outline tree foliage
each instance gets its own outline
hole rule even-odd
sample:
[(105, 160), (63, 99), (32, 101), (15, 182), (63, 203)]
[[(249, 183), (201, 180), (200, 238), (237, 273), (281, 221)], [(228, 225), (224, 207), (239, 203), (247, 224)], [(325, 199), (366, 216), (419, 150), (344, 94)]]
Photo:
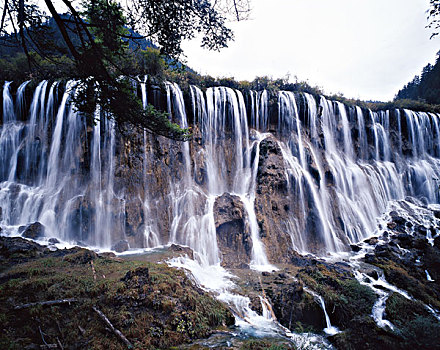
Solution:
[[(155, 110), (152, 106), (144, 109), (132, 86), (136, 74), (147, 73), (163, 79), (164, 60), (178, 62), (183, 52), (181, 45), (184, 40), (201, 36), (202, 46), (212, 50), (224, 48), (233, 37), (232, 31), (226, 25), (228, 12), (234, 10), (234, 19), (241, 20), (249, 10), (247, 0), (222, 1), (196, 0), (129, 0), (121, 4), (113, 0), (88, 0), (81, 2), (70, 0), (44, 0), (49, 16), (35, 2), (20, 0), (5, 0), (1, 13), (0, 33), (3, 47), (10, 49), (19, 46), (28, 62), (28, 77), (33, 77), (41, 68), (42, 63), (50, 62), (59, 69), (50, 68), (55, 73), (62, 71), (66, 77), (74, 78), (78, 81), (77, 92), (77, 106), (81, 112), (91, 115), (99, 102), (103, 113), (116, 119), (121, 124), (126, 122), (143, 128), (154, 133), (181, 140), (188, 139), (188, 130), (180, 129), (170, 122), (166, 114)], [(61, 5), (68, 9), (67, 13), (60, 14)], [(23, 57), (16, 54), (9, 62), (13, 65), (14, 58)], [(150, 48), (145, 47), (145, 42), (149, 43)], [(7, 66), (7, 60), (0, 65)], [(66, 61), (70, 59), (71, 63), (66, 65)]]
[(433, 65), (429, 64), (424, 67), (420, 76), (416, 75), (412, 81), (407, 84), (397, 93), (396, 98), (397, 100), (406, 99), (419, 100), (431, 104), (440, 104), (440, 50), (437, 56), (436, 63)]
[(428, 11), (428, 20), (431, 20), (430, 21), (427, 27), (433, 30), (431, 37), (432, 38), (438, 35), (439, 34), (440, 26), (440, 0), (430, 0), (430, 7)]

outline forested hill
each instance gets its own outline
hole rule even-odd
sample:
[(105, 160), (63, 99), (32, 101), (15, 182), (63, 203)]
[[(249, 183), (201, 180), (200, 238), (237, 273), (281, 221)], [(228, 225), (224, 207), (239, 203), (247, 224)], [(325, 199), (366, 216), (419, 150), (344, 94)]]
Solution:
[(417, 100), (422, 100), (427, 103), (432, 104), (440, 104), (440, 50), (437, 54), (436, 62), (434, 65), (430, 64), (426, 65), (423, 69), (421, 76), (416, 75), (413, 80), (404, 86), (396, 95), (396, 100), (406, 99)]
[[(34, 51), (40, 54), (42, 51), (46, 55), (70, 55), (67, 47), (63, 39), (60, 31), (53, 18), (49, 18), (45, 23), (40, 26), (34, 26), (25, 30), (26, 42), (30, 51)], [(9, 35), (0, 36), (0, 58), (10, 58), (22, 53), (23, 51), (20, 37), (14, 32)], [(73, 22), (68, 14), (61, 14), (60, 17), (65, 21), (66, 29), (75, 47), (80, 48), (81, 42), (76, 30), (75, 23), (69, 23), (69, 21)], [(130, 49), (140, 49), (145, 50), (149, 47), (155, 47), (151, 42), (144, 38), (140, 39), (122, 39), (129, 43)], [(142, 38), (139, 34), (126, 27), (127, 34), (132, 36)]]

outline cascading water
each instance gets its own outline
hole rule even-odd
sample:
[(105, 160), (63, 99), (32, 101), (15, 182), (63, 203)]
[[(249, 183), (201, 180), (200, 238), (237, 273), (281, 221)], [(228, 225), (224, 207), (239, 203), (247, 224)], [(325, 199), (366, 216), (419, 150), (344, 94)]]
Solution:
[[(193, 142), (176, 143), (143, 133), (140, 137), (142, 146), (140, 174), (142, 190), (137, 193), (127, 191), (122, 177), (127, 168), (120, 155), (127, 154), (127, 142), (118, 133), (115, 124), (101, 117), (98, 109), (94, 123), (77, 113), (71, 97), (75, 90), (74, 81), (66, 85), (42, 81), (34, 90), (32, 100), (27, 103), (25, 91), (31, 86), (26, 81), (16, 91), (8, 81), (3, 86), (2, 127), (0, 137), (1, 182), (0, 203), (2, 210), (1, 226), (4, 234), (17, 234), (23, 230), (19, 227), (38, 221), (45, 225), (47, 237), (54, 236), (64, 240), (108, 248), (118, 240), (127, 239), (132, 247), (151, 247), (172, 242), (190, 246), (204, 265), (220, 263), (222, 255), (217, 241), (215, 204), (218, 198), (227, 193), (238, 197), (243, 206), (245, 226), (250, 238), (250, 266), (260, 269), (272, 269), (267, 250), (268, 238), (262, 221), (263, 209), (261, 180), (262, 160), (267, 155), (260, 150), (268, 138), (275, 139), (284, 163), (280, 178), (286, 182), (283, 207), (286, 212), (279, 234), (288, 236), (292, 247), (298, 251), (319, 253), (345, 251), (349, 244), (365, 239), (374, 232), (377, 218), (386, 211), (390, 201), (401, 200), (407, 196), (424, 197), (428, 203), (439, 203), (438, 181), (440, 148), (439, 116), (431, 113), (414, 112), (410, 110), (374, 112), (305, 94), (281, 91), (278, 96), (278, 115), (272, 112), (267, 91), (251, 92), (246, 95), (239, 91), (222, 87), (208, 88), (205, 92), (192, 85), (187, 99), (177, 84), (167, 82), (165, 100), (172, 121), (184, 127), (192, 126), (196, 136)], [(156, 174), (155, 168), (160, 160), (160, 152), (165, 152), (169, 159)], [(147, 80), (139, 84), (145, 107), (147, 103)], [(126, 206), (134, 197), (142, 203), (138, 212)], [(156, 89), (152, 94), (155, 103), (161, 99)]]
[[(44, 225), (46, 238), (55, 237), (67, 241), (82, 241), (87, 244), (99, 246), (110, 246), (109, 231), (116, 229), (110, 217), (117, 211), (112, 203), (114, 199), (113, 185), (115, 134), (113, 123), (109, 121), (102, 122), (98, 118), (92, 132), (92, 145), (87, 144), (88, 127), (85, 119), (77, 113), (71, 98), (75, 91), (75, 81), (67, 82), (60, 102), (56, 96), (59, 86), (57, 82), (50, 84), (44, 80), (36, 87), (29, 110), (28, 123), (19, 122), (11, 105), (12, 98), (9, 88), (9, 83), (5, 85), (3, 93), (3, 124), (0, 141), (2, 151), (0, 156), (2, 161), (0, 199), (2, 211), (1, 227), (8, 234), (21, 233), (26, 226), (37, 221)], [(28, 81), (18, 88), (16, 96), (16, 113), (23, 113), (24, 99), (24, 91)], [(90, 176), (82, 177), (85, 163), (89, 164)], [(86, 152), (90, 145), (91, 155)], [(93, 210), (90, 203), (95, 203)]]
[[(214, 219), (214, 206), (216, 198), (225, 193), (231, 193), (239, 196), (247, 213), (252, 242), (252, 266), (258, 269), (274, 269), (268, 262), (263, 246), (259, 238), (259, 230), (253, 207), (255, 198), (254, 194), (260, 136), (251, 143), (247, 121), (246, 110), (243, 97), (240, 92), (227, 88), (211, 88), (206, 91), (206, 98), (198, 87), (192, 86), (191, 90), (192, 104), (194, 108), (194, 117), (200, 127), (203, 146), (202, 153), (206, 169), (206, 189), (197, 184), (192, 173), (190, 155), (190, 146), (187, 142), (181, 146), (183, 157), (183, 173), (180, 181), (172, 180), (173, 193), (171, 193), (174, 204), (172, 228), (170, 238), (172, 242), (188, 245), (197, 253), (203, 264), (215, 264), (220, 262), (216, 236), (216, 229)], [(167, 88), (167, 96), (170, 115), (174, 113), (182, 128), (188, 125), (181, 89), (175, 84), (168, 83)], [(221, 152), (222, 140), (229, 133), (232, 140), (232, 152)], [(256, 149), (256, 156), (251, 160), (251, 149)]]

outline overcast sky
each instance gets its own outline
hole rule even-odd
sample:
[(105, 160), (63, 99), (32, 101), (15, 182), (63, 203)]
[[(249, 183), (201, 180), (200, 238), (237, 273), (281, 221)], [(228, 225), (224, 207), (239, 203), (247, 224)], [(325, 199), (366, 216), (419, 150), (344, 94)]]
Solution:
[(223, 77), (233, 77), (239, 80), (252, 80), (257, 76), (269, 75), (275, 78), (284, 77), (287, 73), (292, 77), (297, 76), (299, 80), (307, 80), (310, 84), (322, 87), (326, 93), (342, 92), (346, 97), (386, 101), (391, 100), (400, 88), (418, 74), (427, 63), (434, 63), (437, 51), (440, 50), (440, 38), (430, 40), (430, 30), (424, 28), (427, 24), (426, 11), (429, 7), (429, 0), (251, 0), (252, 6), (251, 20), (229, 24), (235, 34), (235, 41), (219, 53), (200, 49), (198, 40), (183, 44), (188, 65), (200, 73)]

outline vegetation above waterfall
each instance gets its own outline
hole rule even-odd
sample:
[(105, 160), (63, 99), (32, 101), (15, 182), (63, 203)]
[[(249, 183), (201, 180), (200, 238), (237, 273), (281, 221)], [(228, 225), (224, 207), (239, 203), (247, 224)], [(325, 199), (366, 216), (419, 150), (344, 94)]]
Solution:
[(408, 99), (415, 100), (432, 104), (440, 104), (440, 51), (438, 52), (435, 65), (429, 64), (424, 67), (420, 76), (415, 76), (413, 80), (404, 86), (397, 94), (396, 98), (397, 100)]

